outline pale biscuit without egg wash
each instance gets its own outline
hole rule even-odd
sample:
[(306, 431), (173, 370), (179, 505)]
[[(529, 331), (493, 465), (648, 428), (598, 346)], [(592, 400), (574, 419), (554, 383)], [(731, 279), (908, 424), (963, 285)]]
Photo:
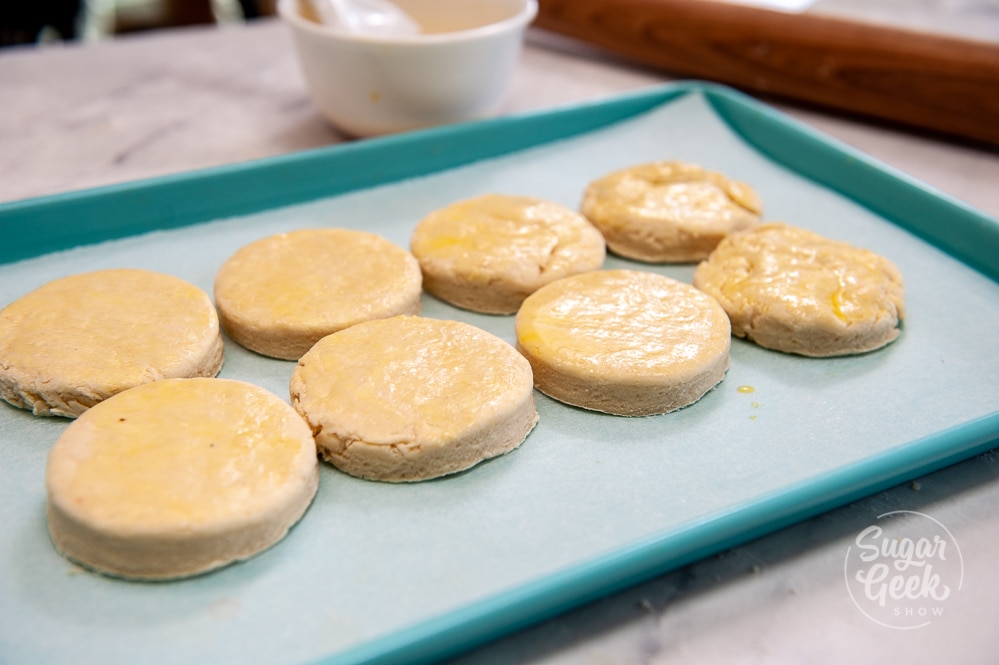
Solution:
[(531, 197), (490, 194), (455, 203), (432, 213), (418, 223), (411, 238), (411, 250), (420, 263), (427, 292), (442, 300), (468, 310), (493, 314), (513, 314), (529, 294), (555, 279), (602, 267), (605, 257), (605, 244), (600, 232), (581, 215), (558, 204)]
[(677, 280), (650, 272), (626, 270), (609, 270), (582, 274), (553, 282), (526, 299), (515, 321), (518, 348), (532, 365), (537, 388), (554, 399), (587, 409), (623, 416), (640, 416), (666, 413), (693, 404), (722, 380), (729, 365), (730, 325), (724, 310), (713, 298)]
[(376, 234), (339, 228), (299, 230), (267, 237), (240, 248), (222, 266), (216, 276), (214, 291), (223, 329), (241, 346), (266, 356), (295, 361), (322, 337), (360, 322), (403, 314), (418, 314), (421, 310), (422, 280), (418, 261), (405, 250)]
[(15, 406), (32, 410), (34, 414), (75, 417), (102, 400), (127, 389), (159, 379), (216, 376), (223, 363), (223, 345), (217, 313), (207, 293), (179, 278), (151, 271), (134, 269), (108, 269), (78, 274), (54, 280), (25, 295), (0, 311), (0, 397)]
[(780, 223), (771, 223), (728, 237), (696, 270), (693, 284), (720, 301), (730, 318), (734, 335), (747, 338), (762, 347), (806, 356), (823, 357), (863, 353), (883, 347), (900, 336), (899, 322), (905, 317), (905, 293), (902, 275), (894, 263), (879, 254), (826, 238), (813, 232)]
[(290, 382), (291, 403), (312, 427), (321, 457), (346, 473), (371, 480), (401, 482), (425, 480), (465, 470), (486, 459), (512, 451), (524, 441), (537, 422), (530, 365), (511, 345), (491, 334), (465, 323), (405, 316), (362, 323), (324, 338), (300, 359)]
[(87, 411), (64, 431), (50, 452), (46, 472), (48, 525), (54, 545), (64, 556), (94, 570), (128, 579), (165, 580), (200, 574), (259, 553), (282, 539), (309, 507), (318, 486), (318, 462), (311, 430), (288, 404), (262, 388), (239, 381), (209, 378), (163, 380), (122, 392)]
[(610, 251), (623, 257), (651, 263), (676, 263), (695, 262), (705, 258), (727, 234), (750, 227), (759, 221), (762, 205), (757, 194), (750, 186), (694, 164), (674, 161), (663, 161), (633, 166), (610, 173), (592, 182), (586, 187), (580, 210), (602, 233)]

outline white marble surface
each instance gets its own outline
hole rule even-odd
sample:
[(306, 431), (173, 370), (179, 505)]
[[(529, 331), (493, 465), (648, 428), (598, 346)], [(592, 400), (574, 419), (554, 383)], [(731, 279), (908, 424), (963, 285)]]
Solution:
[[(670, 573), (459, 657), (461, 665), (504, 663), (736, 663), (999, 662), (999, 634), (993, 629), (999, 612), (999, 515), (999, 456), (993, 451)], [(268, 19), (251, 26), (184, 30), (124, 38), (112, 43), (0, 51), (0, 202), (292, 152), (344, 140), (323, 122), (307, 97), (284, 26)], [(929, 514), (948, 527), (964, 553), (966, 582), (948, 601), (945, 614), (926, 628), (902, 631), (874, 624), (852, 604), (844, 583), (844, 556), (860, 531), (882, 513), (905, 509)], [(969, 205), (999, 218), (999, 155), (995, 152), (780, 104), (786, 112)], [(662, 74), (603, 57), (553, 36), (532, 32), (503, 112), (509, 113), (595, 99), (667, 80)]]
[[(323, 121), (309, 99), (293, 53), (290, 35), (277, 21), (267, 20), (255, 25), (166, 31), (93, 44), (10, 49), (0, 53), (0, 202), (286, 153), (345, 140)], [(999, 203), (987, 183), (999, 181), (999, 162), (995, 153), (810, 111), (777, 105), (798, 118), (994, 216), (999, 216)], [(548, 33), (532, 32), (501, 113), (513, 113), (600, 98), (669, 80), (663, 74), (604, 57)]]
[(875, 23), (893, 25), (900, 28), (921, 31), (930, 31), (940, 34), (991, 42), (999, 42), (999, 1), (995, 0), (817, 0), (810, 10), (850, 19), (857, 19)]

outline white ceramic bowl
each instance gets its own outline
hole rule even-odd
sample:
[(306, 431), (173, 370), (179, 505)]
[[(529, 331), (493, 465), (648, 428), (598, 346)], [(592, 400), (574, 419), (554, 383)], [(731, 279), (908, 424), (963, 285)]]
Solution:
[(481, 118), (493, 114), (503, 99), (520, 52), (525, 29), (537, 13), (537, 0), (396, 0), (425, 29), (420, 34), (394, 37), (351, 34), (303, 17), (298, 0), (279, 0), (277, 11), (292, 31), (302, 70), (315, 103), (329, 121), (347, 133), (357, 136), (378, 135)]

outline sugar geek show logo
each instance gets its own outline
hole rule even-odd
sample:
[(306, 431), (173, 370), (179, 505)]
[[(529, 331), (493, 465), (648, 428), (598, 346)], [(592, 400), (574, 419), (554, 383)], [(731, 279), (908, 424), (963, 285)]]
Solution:
[(861, 531), (847, 550), (844, 566), (846, 586), (854, 605), (867, 617), (885, 627), (904, 630), (924, 627), (944, 615), (946, 603), (962, 586), (964, 573), (962, 556), (957, 541), (945, 526), (935, 519), (923, 513), (900, 510), (879, 515), (876, 522)]

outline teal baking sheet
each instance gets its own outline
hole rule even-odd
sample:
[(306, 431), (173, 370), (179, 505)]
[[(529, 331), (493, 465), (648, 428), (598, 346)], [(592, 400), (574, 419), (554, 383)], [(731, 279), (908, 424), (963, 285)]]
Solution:
[[(735, 339), (730, 370), (722, 384), (693, 406), (666, 416), (626, 419), (572, 409), (538, 394), (540, 422), (521, 449), (456, 476), (413, 485), (388, 485), (353, 479), (323, 465), (316, 502), (284, 541), (257, 557), (208, 575), (173, 583), (130, 583), (85, 572), (55, 554), (46, 534), (43, 478), (46, 453), (68, 421), (38, 418), (3, 404), (0, 412), (0, 659), (4, 663), (429, 663), (622, 587), (999, 444), (999, 223), (727, 89), (689, 82), (579, 106), (369, 141), (245, 164), (0, 206), (0, 307), (56, 276), (107, 267), (143, 267), (178, 275), (210, 292), (216, 270), (237, 247), (272, 233), (304, 227), (337, 226), (372, 230), (403, 246), (421, 216), (452, 201), (488, 192), (535, 195), (576, 208), (586, 182), (612, 169), (659, 158), (693, 161), (746, 181), (760, 191), (769, 220), (781, 220), (884, 253), (899, 265), (907, 282), (908, 314), (900, 340), (879, 352), (856, 357), (815, 360), (774, 353)], [(258, 357), (227, 341), (223, 376), (256, 382), (286, 399), (293, 363)], [(425, 297), (424, 315), (468, 321), (513, 342), (513, 318), (471, 314)], [(690, 281), (692, 266), (654, 267), (611, 257), (606, 266), (652, 270)]]

